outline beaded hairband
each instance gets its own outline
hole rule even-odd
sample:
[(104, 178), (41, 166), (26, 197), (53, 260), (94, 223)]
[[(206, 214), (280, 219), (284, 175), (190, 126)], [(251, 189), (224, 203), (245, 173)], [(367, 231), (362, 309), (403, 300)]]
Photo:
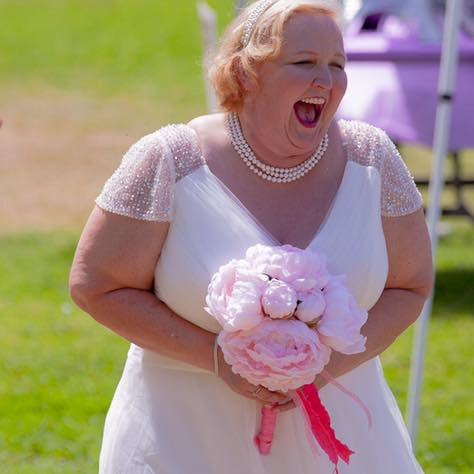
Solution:
[(241, 41), (242, 47), (245, 48), (249, 44), (251, 36), (257, 22), (260, 17), (276, 0), (262, 0), (256, 4), (245, 23), (243, 29), (243, 33)]

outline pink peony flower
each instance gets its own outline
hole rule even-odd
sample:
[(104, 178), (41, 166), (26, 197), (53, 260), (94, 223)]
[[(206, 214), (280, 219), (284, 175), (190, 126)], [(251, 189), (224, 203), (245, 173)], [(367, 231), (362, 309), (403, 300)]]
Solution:
[(283, 256), (280, 247), (275, 247), (259, 244), (249, 248), (246, 253), (246, 259), (256, 271), (266, 274), (273, 278), (277, 278), (282, 264), (283, 264)]
[(296, 293), (293, 288), (286, 283), (276, 279), (272, 279), (268, 284), (262, 298), (262, 305), (265, 312), (271, 319), (277, 319), (291, 317), (296, 309), (297, 299)]
[(273, 278), (278, 279), (287, 283), (293, 287), (299, 298), (299, 293), (308, 292), (315, 288), (320, 289), (324, 287), (330, 279), (330, 275), (327, 270), (325, 259), (320, 255), (309, 250), (304, 250), (288, 245), (270, 247), (259, 244), (247, 249), (246, 260), (258, 271), (268, 275)]
[(248, 331), (231, 332), (223, 331), (218, 335), (218, 342), (223, 351), (226, 362), (232, 366), (233, 372), (239, 374), (255, 385), (261, 384), (271, 390), (284, 392), (297, 389), (302, 386), (313, 382), (317, 374), (321, 372), (329, 360), (331, 350), (320, 341), (316, 332), (309, 329), (307, 325), (299, 321), (293, 320), (273, 320), (265, 318), (261, 324)]
[[(292, 287), (299, 293), (297, 294), (302, 294), (307, 293), (313, 290), (318, 288), (318, 283), (321, 283), (316, 279), (311, 277), (307, 278), (301, 277), (303, 278), (298, 278), (292, 281)], [(320, 285), (321, 289), (324, 285)]]
[(366, 310), (359, 308), (354, 298), (344, 284), (342, 277), (333, 277), (323, 290), (326, 302), (326, 307), (317, 328), (321, 341), (328, 346), (337, 351), (346, 354), (353, 354), (363, 352), (365, 348), (366, 337), (360, 333), (361, 328), (367, 320), (368, 315)]
[(326, 307), (326, 303), (324, 295), (321, 290), (316, 289), (308, 293), (300, 294), (299, 298), (300, 302), (299, 301), (295, 315), (298, 319), (306, 323), (312, 323), (316, 321), (323, 313)]
[(205, 310), (215, 318), (226, 331), (248, 330), (260, 324), (264, 317), (261, 305), (261, 299), (267, 285), (268, 277), (262, 274), (256, 273), (245, 260), (232, 260), (228, 263), (220, 267), (217, 273), (213, 276), (208, 288)]

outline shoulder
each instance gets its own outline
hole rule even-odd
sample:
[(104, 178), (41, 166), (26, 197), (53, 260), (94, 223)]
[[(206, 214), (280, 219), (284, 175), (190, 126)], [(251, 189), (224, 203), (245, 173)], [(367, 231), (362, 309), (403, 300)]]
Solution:
[(189, 127), (193, 129), (197, 136), (202, 149), (205, 155), (205, 149), (211, 149), (218, 148), (224, 144), (227, 136), (226, 127), (226, 115), (223, 113), (218, 113), (216, 114), (204, 115), (194, 119), (187, 124)]
[(222, 163), (222, 157), (228, 153), (229, 142), (226, 121), (226, 113), (219, 113), (217, 114), (206, 115), (196, 118), (187, 124), (195, 131), (201, 152), (207, 165), (214, 167), (219, 167)]
[(219, 129), (224, 126), (225, 118), (225, 113), (216, 113), (214, 114), (203, 115), (195, 118), (188, 122), (187, 126), (191, 128), (199, 135), (204, 135), (212, 133), (213, 130)]
[(394, 144), (385, 132), (381, 129), (363, 122), (339, 120), (338, 124), (340, 128), (343, 142), (348, 159), (364, 166), (373, 166), (378, 170), (381, 180), (381, 207), (382, 215), (386, 217), (397, 217), (407, 215), (419, 210), (422, 205), (422, 198), (415, 184), (414, 179)]
[(181, 178), (203, 164), (203, 160), (196, 132), (192, 127), (187, 124), (181, 123), (165, 125), (153, 133), (144, 136), (137, 141), (126, 154), (132, 156), (139, 161), (147, 162), (153, 166), (159, 161), (164, 162), (168, 162), (173, 169), (177, 180)]
[(123, 157), (119, 166), (106, 182), (100, 194), (96, 200), (96, 204), (104, 210), (136, 219), (167, 221), (171, 219), (173, 206), (173, 189), (176, 182), (202, 165), (203, 161), (195, 131), (186, 124), (170, 124), (142, 137), (132, 145)]
[(385, 131), (377, 127), (361, 121), (349, 121), (340, 119), (338, 125), (341, 132), (342, 140), (348, 159), (366, 166), (374, 166), (380, 171), (387, 155), (394, 154), (399, 155), (395, 146), (388, 136)]

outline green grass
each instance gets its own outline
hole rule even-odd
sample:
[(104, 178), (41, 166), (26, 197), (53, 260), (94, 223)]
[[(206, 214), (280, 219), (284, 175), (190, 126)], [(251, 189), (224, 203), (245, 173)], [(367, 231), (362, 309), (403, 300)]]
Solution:
[[(67, 289), (67, 276), (77, 236), (71, 232), (4, 236), (0, 240), (0, 319), (2, 323), (0, 398), (0, 462), (2, 473), (92, 473), (97, 471), (97, 460), (104, 417), (120, 375), (126, 355), (127, 344), (82, 313), (71, 304)], [(472, 422), (474, 403), (471, 395), (474, 384), (474, 365), (471, 336), (474, 332), (473, 302), (472, 289), (474, 285), (474, 228), (459, 230), (443, 238), (440, 244), (435, 305), (430, 325), (422, 403), (418, 457), (428, 473), (467, 473), (474, 464), (474, 426)], [(383, 357), (387, 378), (401, 406), (405, 406), (412, 330), (402, 335)]]
[(68, 296), (67, 275), (75, 242), (75, 236), (65, 234), (6, 236), (0, 240), (0, 311), (2, 326), (0, 397), (0, 463), (2, 472), (21, 473), (63, 473), (94, 472), (104, 415), (120, 373), (124, 360), (126, 344), (100, 327), (73, 307)]
[[(441, 239), (438, 253), (435, 297), (432, 317), (429, 324), (424, 380), (420, 417), (420, 429), (417, 454), (422, 465), (427, 473), (470, 473), (474, 464), (474, 427), (472, 420), (474, 413), (474, 405), (471, 394), (474, 387), (474, 365), (471, 335), (474, 329), (474, 228), (454, 232)], [(408, 376), (412, 346), (413, 329), (409, 328), (383, 356), (386, 375), (400, 405), (404, 409), (406, 404)]]
[[(0, 237), (0, 319), (2, 323), (0, 354), (0, 470), (4, 474), (45, 473), (97, 473), (97, 460), (104, 417), (125, 360), (127, 344), (83, 314), (71, 304), (67, 289), (67, 276), (77, 237), (75, 233), (56, 232), (49, 234), (32, 233)], [(200, 32), (194, 0), (108, 0), (104, 2), (88, 0), (0, 0), (0, 89), (2, 97), (11, 97), (11, 91), (24, 97), (56, 90), (97, 98), (97, 108), (106, 98), (121, 97), (150, 101), (170, 122), (189, 118), (205, 109), (201, 62)], [(418, 449), (418, 456), (427, 473), (471, 473), (474, 465), (474, 403), (471, 396), (474, 385), (474, 359), (470, 335), (474, 333), (474, 229), (462, 228), (442, 239), (438, 258), (436, 295), (427, 348)], [(408, 330), (383, 356), (386, 375), (401, 406), (405, 406), (413, 330)], [(421, 149), (406, 149), (404, 155), (414, 174), (426, 174), (431, 156)], [(232, 15), (233, 0), (208, 0), (219, 14), (221, 28)], [(474, 156), (468, 152), (463, 154), (463, 163), (471, 176), (474, 172)], [(452, 191), (446, 191), (442, 199), (445, 204), (453, 203)], [(466, 191), (465, 196), (474, 208), (474, 191)], [(445, 174), (451, 174), (448, 161)]]
[[(203, 104), (204, 99), (201, 64), (201, 35), (195, 0), (180, 0), (173, 2), (166, 0), (109, 0), (102, 2), (91, 0), (0, 0), (0, 81), (4, 87), (16, 87), (20, 81), (22, 89), (55, 88), (107, 95), (141, 95), (170, 105), (177, 101), (192, 107)], [(217, 11), (222, 25), (229, 20), (232, 10), (233, 0), (214, 0), (209, 2)]]
[[(401, 153), (409, 168), (413, 175), (418, 178), (430, 178), (430, 173), (433, 157), (432, 151), (424, 147), (414, 146), (402, 146)], [(461, 171), (461, 176), (465, 178), (473, 179), (474, 175), (474, 150), (463, 150), (459, 155), (459, 159)], [(442, 195), (442, 205), (446, 208), (452, 208), (457, 205), (457, 198), (455, 190), (453, 186), (446, 186)], [(461, 196), (467, 208), (474, 214), (474, 186), (466, 186), (462, 191)], [(454, 178), (454, 170), (452, 157), (450, 156), (445, 160), (444, 173), (445, 179)], [(429, 204), (429, 196), (427, 187), (420, 187), (425, 203)]]

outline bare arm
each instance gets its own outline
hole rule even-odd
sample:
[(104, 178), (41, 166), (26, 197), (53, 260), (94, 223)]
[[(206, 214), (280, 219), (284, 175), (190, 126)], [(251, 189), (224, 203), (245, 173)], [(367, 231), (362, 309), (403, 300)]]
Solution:
[[(344, 355), (334, 352), (326, 369), (332, 376), (337, 377), (352, 370), (361, 364), (381, 353), (394, 342), (397, 337), (415, 321), (432, 289), (433, 275), (432, 260), (430, 242), (422, 209), (407, 216), (399, 217), (383, 218), (383, 226), (387, 247), (389, 263), (389, 273), (385, 288), (378, 301), (369, 312), (368, 320), (362, 329), (362, 333), (367, 337), (366, 351), (360, 354), (350, 355)], [(320, 376), (315, 380), (318, 387), (324, 386), (327, 382)]]
[(213, 370), (212, 350), (214, 335), (194, 325), (175, 314), (153, 294), (154, 270), (168, 231), (168, 223), (136, 220), (106, 212), (96, 207), (92, 213), (84, 230), (77, 248), (70, 276), (70, 285), (72, 298), (81, 308), (102, 324), (128, 340), (142, 347), (175, 359), (180, 360), (209, 371)]
[[(168, 230), (168, 223), (136, 220), (106, 212), (96, 207), (88, 220), (77, 248), (70, 276), (70, 287), (73, 300), (97, 321), (138, 346), (211, 372), (214, 368), (213, 352), (215, 335), (193, 324), (176, 314), (153, 294), (154, 271)], [(259, 399), (266, 402), (280, 402), (285, 400), (285, 396), (260, 389), (257, 397), (252, 394), (256, 387), (232, 372), (219, 353), (219, 376), (236, 392), (248, 398)]]

